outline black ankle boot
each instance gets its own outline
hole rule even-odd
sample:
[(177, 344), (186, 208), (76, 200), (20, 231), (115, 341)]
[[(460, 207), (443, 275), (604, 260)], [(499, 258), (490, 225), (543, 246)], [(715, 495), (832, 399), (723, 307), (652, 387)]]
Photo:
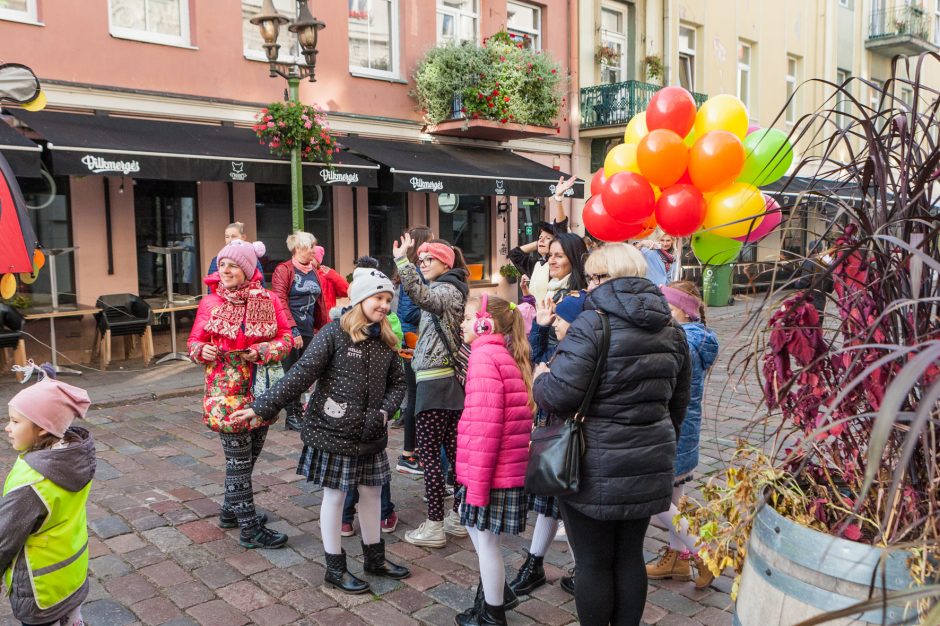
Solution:
[(504, 586), (504, 599), (503, 606), (505, 610), (513, 610), (519, 605), (520, 601), (518, 597), (510, 586), (507, 581)]
[(455, 617), (455, 622), (456, 626), (507, 626), (505, 605), (497, 606), (489, 605), (484, 601), (479, 609), (473, 608), (470, 612), (466, 612), (459, 614)]
[[(485, 599), (481, 580), (478, 584), (474, 601), (472, 606), (456, 616), (458, 626), (461, 626), (482, 613)], [(504, 611), (512, 610), (518, 606), (520, 602), (516, 595), (506, 582), (504, 589), (504, 601), (503, 605)]]
[(527, 595), (539, 587), (546, 583), (546, 578), (543, 565), (543, 557), (537, 557), (527, 552), (527, 558), (521, 567), (515, 579), (508, 584), (516, 595)]
[(341, 554), (332, 554), (326, 553), (325, 556), (327, 567), (325, 575), (325, 582), (347, 593), (354, 594), (361, 594), (370, 591), (370, 587), (368, 583), (356, 577), (348, 572), (346, 564), (346, 554), (344, 549)]
[(410, 570), (404, 567), (395, 564), (387, 560), (385, 556), (385, 541), (380, 539), (379, 543), (368, 545), (362, 542), (362, 547), (364, 559), (364, 571), (373, 574), (385, 576), (394, 579), (403, 579), (410, 576)]

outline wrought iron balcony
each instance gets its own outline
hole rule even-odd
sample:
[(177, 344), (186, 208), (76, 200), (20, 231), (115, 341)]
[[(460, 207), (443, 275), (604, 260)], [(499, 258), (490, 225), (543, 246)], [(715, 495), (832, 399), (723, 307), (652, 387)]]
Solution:
[(865, 44), (867, 49), (887, 56), (902, 55), (915, 55), (925, 52), (938, 52), (938, 47), (931, 40), (931, 16), (919, 6), (900, 6), (891, 9), (873, 11), (870, 16), (869, 35)]
[[(581, 130), (600, 127), (625, 125), (637, 114), (645, 110), (654, 93), (663, 87), (662, 86), (633, 80), (623, 82), (580, 88)], [(705, 94), (693, 93), (696, 104), (700, 106), (707, 98)]]

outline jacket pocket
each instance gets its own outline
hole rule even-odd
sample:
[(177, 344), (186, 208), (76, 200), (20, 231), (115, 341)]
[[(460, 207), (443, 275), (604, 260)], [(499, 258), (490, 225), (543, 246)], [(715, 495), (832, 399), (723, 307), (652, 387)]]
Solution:
[(362, 436), (361, 438), (362, 442), (369, 442), (376, 441), (383, 438), (386, 433), (386, 428), (385, 417), (379, 409), (366, 409), (364, 415), (364, 422)]

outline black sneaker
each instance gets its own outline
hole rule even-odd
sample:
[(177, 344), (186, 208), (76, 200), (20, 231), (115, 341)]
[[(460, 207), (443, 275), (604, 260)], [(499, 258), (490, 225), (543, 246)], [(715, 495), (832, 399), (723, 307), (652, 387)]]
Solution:
[[(234, 513), (222, 510), (220, 510), (218, 526), (223, 529), (232, 529), (238, 527), (237, 517)], [(268, 518), (265, 513), (260, 513), (258, 516), (258, 523), (263, 525), (267, 522)]]
[(403, 455), (400, 455), (397, 463), (396, 470), (400, 473), (418, 475), (423, 475), (424, 471), (419, 462), (416, 455), (411, 455), (407, 457)]
[(285, 534), (274, 531), (261, 524), (252, 528), (246, 529), (242, 529), (239, 542), (241, 546), (250, 549), (260, 548), (269, 549), (274, 549), (283, 547), (287, 543), (288, 538)]

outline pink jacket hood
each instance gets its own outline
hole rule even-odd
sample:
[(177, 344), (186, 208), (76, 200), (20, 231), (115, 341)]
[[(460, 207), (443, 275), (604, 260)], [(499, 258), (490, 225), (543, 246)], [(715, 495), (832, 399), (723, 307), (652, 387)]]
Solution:
[(490, 489), (504, 489), (524, 486), (525, 474), (528, 457), (528, 447), (533, 415), (528, 405), (529, 396), (520, 370), (505, 344), (503, 334), (482, 335), (472, 342), (465, 388), (466, 394), (464, 411), (458, 424), (457, 481), (467, 488), (466, 502), (473, 506), (486, 506), (489, 502)]

